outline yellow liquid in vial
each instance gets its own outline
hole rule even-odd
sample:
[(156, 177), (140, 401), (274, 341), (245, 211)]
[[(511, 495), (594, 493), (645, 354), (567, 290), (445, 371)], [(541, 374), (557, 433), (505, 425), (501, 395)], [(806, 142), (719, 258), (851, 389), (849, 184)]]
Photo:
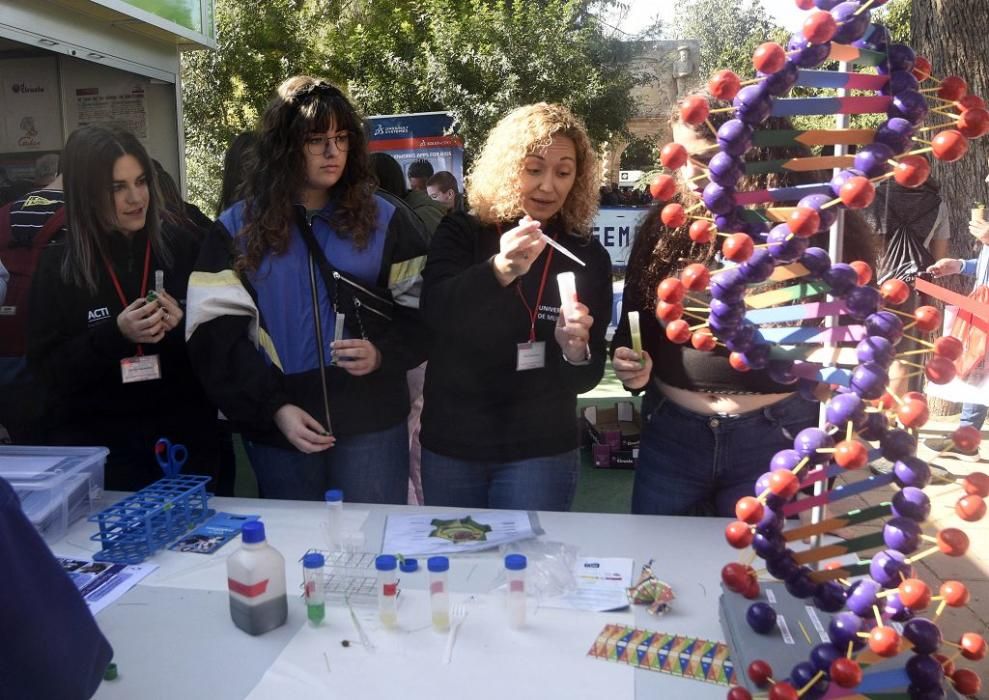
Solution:
[(387, 627), (394, 627), (398, 624), (397, 612), (390, 610), (381, 610), (379, 613), (382, 624)]
[(432, 623), (435, 630), (443, 632), (448, 631), (450, 624), (449, 616), (448, 612), (433, 612), (432, 617)]

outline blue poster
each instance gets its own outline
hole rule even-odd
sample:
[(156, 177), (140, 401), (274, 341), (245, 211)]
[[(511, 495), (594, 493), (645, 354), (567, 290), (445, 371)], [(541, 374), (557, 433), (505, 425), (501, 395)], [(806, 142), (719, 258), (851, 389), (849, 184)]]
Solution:
[(368, 117), (366, 121), (369, 137), (369, 149), (371, 153), (381, 152), (389, 154), (397, 160), (406, 176), (406, 187), (408, 187), (407, 168), (415, 160), (426, 160), (432, 165), (434, 173), (448, 170), (456, 179), (459, 192), (463, 192), (463, 140), (454, 131), (453, 116), (446, 112), (377, 116)]

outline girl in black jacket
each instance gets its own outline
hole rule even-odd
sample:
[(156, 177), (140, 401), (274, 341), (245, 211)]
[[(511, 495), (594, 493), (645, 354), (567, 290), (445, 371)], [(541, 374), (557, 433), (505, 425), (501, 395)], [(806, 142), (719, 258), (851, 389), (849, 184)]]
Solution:
[(189, 365), (181, 328), (186, 287), (198, 250), (192, 234), (163, 225), (154, 167), (145, 149), (133, 134), (115, 127), (89, 126), (72, 133), (63, 152), (68, 233), (43, 252), (33, 284), (28, 329), (28, 363), (47, 388), (46, 442), (64, 445), (103, 445), (110, 448), (105, 477), (107, 489), (137, 490), (164, 476), (153, 451), (159, 437), (187, 446), (191, 457), (184, 472), (212, 475), (225, 456), (216, 424), (216, 410), (207, 401)]

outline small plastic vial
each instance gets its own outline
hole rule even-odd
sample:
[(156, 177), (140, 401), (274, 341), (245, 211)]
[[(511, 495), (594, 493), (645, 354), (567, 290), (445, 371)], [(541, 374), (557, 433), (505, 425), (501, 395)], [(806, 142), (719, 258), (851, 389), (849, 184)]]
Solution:
[(325, 562), (324, 556), (317, 552), (306, 553), (303, 559), (304, 587), (304, 597), (307, 608), (307, 617), (314, 626), (319, 626), (325, 618), (325, 602), (323, 573)]
[(444, 556), (435, 556), (428, 559), (427, 566), (429, 573), (429, 580), (430, 602), (433, 626), (436, 631), (445, 632), (449, 630), (450, 623), (449, 598), (447, 583), (447, 574), (449, 567), (449, 559)]
[(527, 563), (526, 556), (519, 554), (510, 554), (505, 557), (505, 565), (508, 582), (507, 608), (509, 625), (513, 628), (520, 628), (525, 625), (526, 613), (526, 599), (525, 582)]
[(333, 489), (325, 492), (325, 500), (327, 508), (327, 533), (330, 550), (341, 549), (344, 543), (343, 522), (343, 493), (341, 490)]
[(398, 590), (397, 579), (397, 558), (392, 555), (379, 555), (374, 562), (377, 572), (377, 594), (379, 614), (382, 623), (387, 627), (393, 627), (397, 625), (397, 594)]

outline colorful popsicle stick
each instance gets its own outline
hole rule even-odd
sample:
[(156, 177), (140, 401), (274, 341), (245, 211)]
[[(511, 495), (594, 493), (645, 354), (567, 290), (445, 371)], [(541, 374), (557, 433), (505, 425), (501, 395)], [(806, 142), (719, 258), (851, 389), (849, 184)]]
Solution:
[(879, 90), (889, 82), (889, 75), (877, 75), (853, 72), (845, 72), (822, 70), (799, 69), (798, 72), (796, 85), (805, 87), (865, 90)]
[(854, 156), (818, 156), (812, 157), (759, 161), (749, 161), (745, 163), (744, 170), (746, 174), (754, 174), (784, 172), (808, 172), (818, 170), (826, 170), (851, 167), (854, 163)]
[(746, 319), (758, 325), (820, 318), (834, 315), (847, 313), (843, 301), (832, 301), (830, 302), (814, 302), (775, 308), (763, 308), (751, 310), (746, 313)]
[(796, 301), (820, 294), (829, 292), (830, 287), (823, 282), (812, 281), (810, 282), (801, 282), (782, 288), (756, 294), (749, 295), (745, 297), (746, 306), (756, 309), (760, 309), (792, 301)]
[(862, 114), (885, 113), (891, 104), (892, 97), (879, 95), (881, 96), (821, 97), (777, 98), (772, 101), (771, 116), (823, 115), (846, 114)]
[(864, 550), (884, 546), (883, 532), (876, 532), (846, 540), (840, 544), (825, 545), (820, 547), (795, 553), (793, 557), (794, 562), (800, 565), (839, 557), (851, 553), (859, 552)]
[(862, 145), (874, 142), (875, 131), (871, 129), (814, 129), (812, 130), (757, 130), (752, 137), (752, 143), (756, 146), (778, 146), (782, 147), (803, 145), (808, 146), (841, 145)]
[(880, 52), (859, 48), (849, 45), (832, 42), (828, 59), (844, 62), (854, 65), (865, 66), (877, 66), (882, 64), (886, 61), (886, 56), (885, 52)]
[(810, 194), (823, 194), (829, 197), (833, 194), (829, 183), (812, 183), (797, 186), (740, 192), (736, 192), (734, 196), (735, 203), (742, 206), (746, 205), (773, 202), (795, 202)]

